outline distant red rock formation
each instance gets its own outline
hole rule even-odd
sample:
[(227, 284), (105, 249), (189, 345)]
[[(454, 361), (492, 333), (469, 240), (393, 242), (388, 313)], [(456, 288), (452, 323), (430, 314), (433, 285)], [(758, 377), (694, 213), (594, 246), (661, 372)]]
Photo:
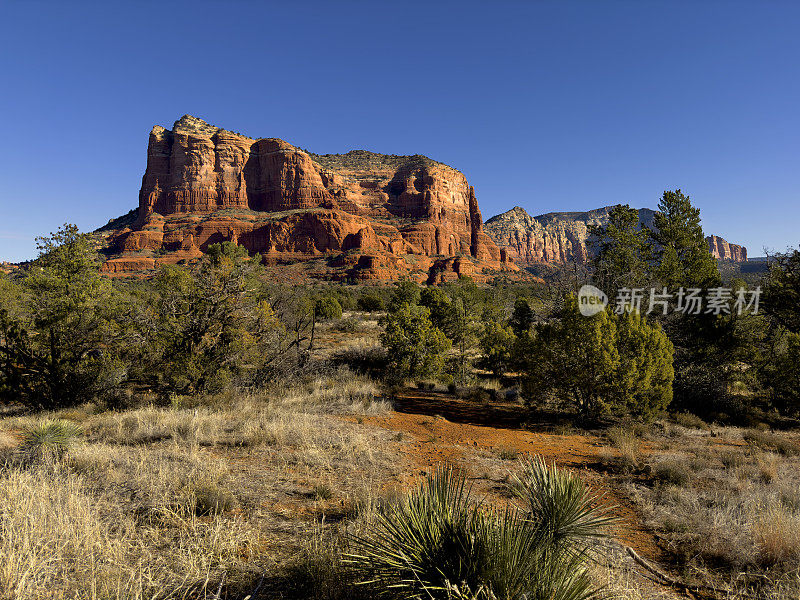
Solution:
[(254, 139), (215, 127), (186, 114), (170, 130), (157, 126), (150, 133), (146, 171), (143, 177), (135, 220), (122, 218), (103, 228), (111, 255), (101, 269), (108, 274), (123, 274), (150, 270), (161, 264), (195, 260), (213, 243), (231, 241), (242, 245), (252, 254), (262, 254), (270, 264), (309, 262), (309, 276), (369, 280), (410, 276), (421, 281), (454, 278), (468, 273), (480, 279), (499, 271), (513, 271), (518, 269), (485, 233), (474, 191), (460, 171), (422, 156), (391, 156), (356, 150), (342, 155), (313, 155), (276, 138)]
[(720, 259), (729, 260), (737, 262), (747, 262), (747, 250), (745, 247), (727, 242), (725, 239), (715, 235), (711, 235), (706, 237), (711, 253), (715, 258)]
[[(584, 212), (569, 212), (553, 213), (532, 217), (521, 207), (514, 208), (490, 219), (484, 225), (485, 233), (518, 264), (528, 264), (547, 263), (558, 264), (570, 262), (586, 263), (591, 257), (593, 249), (590, 243), (590, 227), (607, 224), (611, 206)], [(747, 250), (742, 246), (729, 243), (719, 236), (706, 237), (711, 253), (715, 258), (742, 262), (747, 261)], [(655, 212), (650, 209), (639, 209), (639, 221), (642, 226), (652, 227)]]

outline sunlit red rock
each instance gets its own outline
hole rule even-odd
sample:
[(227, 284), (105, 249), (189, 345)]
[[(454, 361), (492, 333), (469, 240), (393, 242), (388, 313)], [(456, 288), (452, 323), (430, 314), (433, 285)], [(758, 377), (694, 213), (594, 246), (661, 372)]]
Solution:
[(392, 279), (407, 275), (424, 282), (443, 260), (451, 259), (449, 273), (458, 260), (458, 272), (486, 279), (496, 272), (518, 269), (484, 232), (475, 193), (461, 172), (422, 156), (391, 156), (356, 150), (343, 155), (313, 155), (276, 138), (255, 139), (214, 127), (187, 114), (175, 123), (172, 130), (157, 126), (151, 131), (137, 214), (133, 222), (105, 228), (112, 255), (102, 268), (106, 273), (119, 274), (151, 269), (165, 262), (196, 259), (211, 244), (230, 240), (242, 245), (252, 254), (261, 254), (273, 264), (324, 258), (329, 261), (321, 276), (359, 280)]

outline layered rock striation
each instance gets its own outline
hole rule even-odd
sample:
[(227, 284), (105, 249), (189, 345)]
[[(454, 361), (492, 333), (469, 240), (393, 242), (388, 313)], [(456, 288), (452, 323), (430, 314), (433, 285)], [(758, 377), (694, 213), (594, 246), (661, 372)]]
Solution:
[(748, 260), (747, 255), (747, 249), (743, 246), (727, 242), (725, 239), (715, 235), (711, 235), (706, 238), (709, 244), (709, 248), (713, 256), (718, 259), (724, 260), (728, 260), (736, 262), (745, 262)]
[(104, 228), (110, 255), (102, 270), (115, 275), (146, 271), (165, 263), (195, 260), (213, 243), (231, 241), (242, 245), (252, 254), (261, 254), (269, 264), (309, 263), (307, 273), (313, 277), (367, 280), (407, 276), (426, 281), (440, 281), (466, 274), (486, 277), (497, 271), (518, 269), (483, 231), (482, 218), (473, 189), (460, 171), (423, 156), (389, 156), (359, 150), (340, 155), (315, 155), (276, 138), (254, 139), (210, 125), (204, 121), (187, 115), (176, 122), (171, 130), (156, 125), (150, 133), (146, 168), (139, 196), (139, 206), (133, 218), (121, 218)]
[[(534, 217), (518, 206), (486, 221), (484, 228), (487, 235), (517, 263), (532, 265), (543, 263), (561, 264), (570, 262), (585, 263), (591, 258), (593, 250), (590, 234), (591, 226), (606, 225), (611, 206), (584, 212), (555, 212)], [(711, 235), (706, 238), (711, 252), (715, 258), (742, 262), (747, 260), (746, 248), (728, 242), (718, 236)], [(644, 208), (638, 210), (640, 226), (653, 227), (654, 210)]]

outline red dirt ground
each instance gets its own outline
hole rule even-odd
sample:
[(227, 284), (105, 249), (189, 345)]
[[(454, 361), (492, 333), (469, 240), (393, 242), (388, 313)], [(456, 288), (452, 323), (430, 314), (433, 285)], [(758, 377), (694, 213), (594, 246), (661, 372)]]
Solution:
[(561, 466), (577, 470), (590, 487), (607, 502), (615, 507), (613, 512), (621, 519), (612, 532), (615, 537), (649, 559), (657, 561), (664, 557), (653, 535), (642, 526), (640, 517), (629, 500), (598, 470), (601, 449), (606, 446), (599, 437), (591, 434), (568, 433), (564, 435), (520, 429), (525, 413), (519, 405), (500, 403), (483, 404), (472, 401), (460, 400), (441, 393), (407, 390), (394, 397), (396, 410), (385, 415), (364, 418), (362, 422), (402, 434), (408, 442), (400, 445), (400, 451), (419, 471), (408, 478), (413, 479), (444, 461), (465, 467), (475, 478), (475, 490), (499, 502), (498, 484), (508, 470), (501, 464), (492, 469), (487, 457), (494, 458), (502, 450), (528, 454), (537, 454)]

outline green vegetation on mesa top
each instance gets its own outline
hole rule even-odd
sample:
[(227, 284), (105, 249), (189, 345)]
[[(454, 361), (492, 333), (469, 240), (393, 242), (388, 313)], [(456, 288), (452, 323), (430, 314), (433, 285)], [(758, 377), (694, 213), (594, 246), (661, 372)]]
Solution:
[(450, 166), (425, 156), (417, 154), (408, 156), (380, 154), (364, 150), (353, 150), (344, 154), (317, 154), (304, 150), (316, 162), (325, 168), (331, 170), (349, 169), (364, 170), (374, 169), (379, 170), (398, 170), (402, 168), (417, 168), (438, 165)]
[[(360, 169), (364, 170), (377, 169), (387, 169), (398, 170), (402, 168), (417, 168), (436, 165), (450, 166), (423, 155), (394, 155), (382, 154), (360, 149), (350, 151), (344, 154), (317, 154), (296, 145), (296, 148), (306, 153), (316, 162), (327, 169), (333, 170), (344, 169)], [(185, 115), (173, 124), (172, 132), (179, 131), (192, 133), (207, 136), (211, 136), (221, 132), (237, 135), (251, 139), (272, 139), (263, 137), (255, 138), (236, 132), (217, 127), (191, 115)]]

